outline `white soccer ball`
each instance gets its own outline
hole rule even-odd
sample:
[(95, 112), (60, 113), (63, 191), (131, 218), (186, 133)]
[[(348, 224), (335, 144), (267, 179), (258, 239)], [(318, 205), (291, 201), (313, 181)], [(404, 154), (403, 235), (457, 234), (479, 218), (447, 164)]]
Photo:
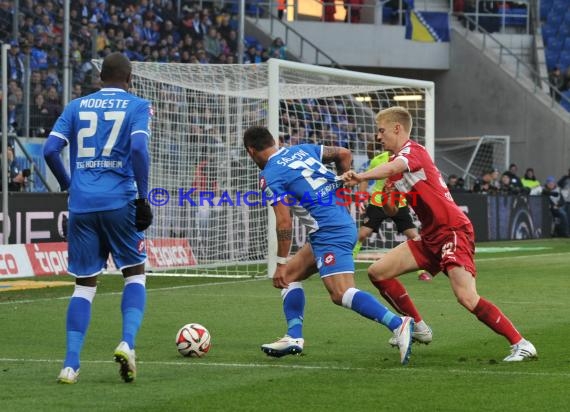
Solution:
[(209, 331), (203, 326), (197, 323), (191, 323), (183, 326), (178, 332), (176, 336), (176, 342), (177, 348), (180, 354), (187, 357), (204, 357), (211, 347), (211, 339)]

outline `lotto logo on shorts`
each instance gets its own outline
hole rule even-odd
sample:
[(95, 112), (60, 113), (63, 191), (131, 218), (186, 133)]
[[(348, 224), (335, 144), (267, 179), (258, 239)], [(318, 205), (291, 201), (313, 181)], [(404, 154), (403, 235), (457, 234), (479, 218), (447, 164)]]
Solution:
[(323, 259), (324, 263), (325, 266), (329, 266), (334, 265), (336, 260), (334, 254), (329, 252), (325, 254)]
[(145, 250), (145, 241), (140, 239), (137, 245), (137, 250), (139, 253), (143, 253)]

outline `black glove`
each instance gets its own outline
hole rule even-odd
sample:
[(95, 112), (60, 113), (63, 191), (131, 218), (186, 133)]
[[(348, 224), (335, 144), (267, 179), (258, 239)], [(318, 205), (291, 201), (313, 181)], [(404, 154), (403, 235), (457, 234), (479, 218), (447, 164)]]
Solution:
[(62, 217), (61, 224), (61, 231), (62, 229), (61, 236), (64, 238), (62, 239), (67, 239), (68, 231), (68, 219), (67, 215), (63, 215)]
[(143, 231), (147, 229), (152, 223), (153, 217), (152, 211), (149, 202), (145, 199), (136, 199), (135, 202), (136, 208), (136, 212), (135, 225), (138, 231)]

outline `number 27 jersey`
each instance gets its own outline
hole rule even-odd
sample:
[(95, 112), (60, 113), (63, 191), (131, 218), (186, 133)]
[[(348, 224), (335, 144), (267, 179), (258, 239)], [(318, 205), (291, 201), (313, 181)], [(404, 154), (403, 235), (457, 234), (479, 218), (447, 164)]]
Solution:
[(149, 102), (118, 88), (104, 88), (99, 91), (74, 100), (68, 104), (50, 134), (63, 139), (69, 144), (71, 181), (69, 203), (70, 212), (81, 213), (117, 209), (122, 207), (129, 201), (134, 199), (137, 193), (131, 156), (131, 136), (138, 133), (150, 135), (149, 122), (152, 114)]

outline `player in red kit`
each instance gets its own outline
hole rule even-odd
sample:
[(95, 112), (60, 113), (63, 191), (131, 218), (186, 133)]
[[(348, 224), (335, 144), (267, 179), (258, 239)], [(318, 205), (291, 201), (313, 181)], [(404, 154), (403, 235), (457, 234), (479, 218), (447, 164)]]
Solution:
[[(401, 107), (392, 107), (379, 112), (376, 117), (378, 131), (377, 140), (383, 144), (385, 149), (395, 154), (392, 160), (364, 173), (346, 172), (341, 178), (349, 185), (355, 185), (365, 180), (386, 179), (385, 192), (396, 191), (405, 195), (421, 223), (420, 236), (399, 245), (369, 267), (368, 272), (371, 281), (396, 310), (409, 316), (421, 318), (406, 290), (395, 277), (422, 268), (434, 275), (441, 271), (447, 275), (458, 302), (494, 331), (507, 339), (511, 345), (511, 354), (503, 360), (509, 362), (538, 357), (534, 346), (519, 333), (512, 323), (497, 306), (478, 295), (476, 287), (476, 270), (474, 260), (474, 231), (470, 221), (454, 202), (444, 180), (424, 147), (411, 140), (412, 118), (408, 111)], [(394, 202), (386, 202), (385, 211), (389, 216), (398, 212)]]

